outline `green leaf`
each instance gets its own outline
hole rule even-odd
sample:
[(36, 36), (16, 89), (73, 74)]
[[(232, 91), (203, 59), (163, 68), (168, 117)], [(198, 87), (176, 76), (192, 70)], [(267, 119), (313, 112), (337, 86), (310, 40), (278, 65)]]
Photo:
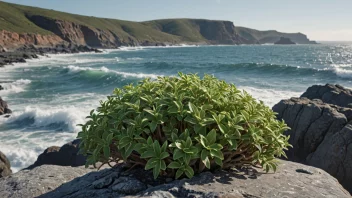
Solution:
[(175, 178), (177, 179), (181, 177), (184, 172), (184, 170), (180, 169), (179, 168), (176, 172)]
[(164, 160), (161, 160), (161, 165), (160, 169), (162, 170), (166, 170), (166, 164)]
[(105, 158), (109, 158), (110, 156), (110, 147), (108, 146), (104, 146), (104, 148), (103, 149)]
[(193, 169), (189, 166), (188, 165), (185, 169), (185, 173), (188, 178), (192, 178), (194, 174), (194, 173)]
[(160, 159), (164, 159), (168, 157), (169, 157), (169, 153), (167, 152), (163, 152), (162, 154), (161, 152)]
[(119, 142), (120, 149), (121, 148), (123, 148), (130, 144), (132, 141), (133, 140), (129, 137), (126, 136), (122, 138)]
[(173, 160), (176, 160), (181, 158), (184, 157), (184, 152), (180, 151), (182, 150), (176, 149), (175, 148), (173, 155)]
[(161, 150), (159, 142), (156, 140), (155, 140), (153, 144), (153, 148), (156, 155), (156, 156), (160, 156), (161, 152)]
[(147, 144), (150, 146), (152, 146), (153, 142), (152, 138), (149, 136), (147, 140)]
[(154, 132), (155, 131), (157, 127), (157, 123), (155, 122), (151, 122), (149, 125), (151, 132)]
[(208, 142), (206, 138), (202, 135), (200, 135), (200, 142), (203, 147), (206, 148), (208, 147)]
[(156, 162), (155, 165), (154, 170), (153, 168), (153, 173), (154, 179), (156, 179), (160, 173), (161, 167), (161, 161), (160, 160)]
[(168, 166), (168, 168), (175, 169), (177, 169), (181, 167), (181, 164), (178, 162), (172, 161), (174, 162), (171, 162)]
[(206, 138), (208, 142), (208, 144), (212, 144), (215, 143), (216, 139), (216, 132), (214, 129), (212, 130), (208, 133)]
[(208, 157), (209, 153), (209, 151), (208, 151), (204, 149), (203, 149), (201, 153), (201, 160), (203, 161)]
[(147, 158), (156, 157), (155, 151), (153, 150), (149, 150), (145, 151), (143, 154), (142, 152), (141, 158), (145, 158), (143, 159)]
[(221, 168), (223, 165), (223, 164), (222, 160), (218, 158), (214, 158), (216, 164), (220, 166)]
[(157, 162), (159, 161), (154, 158), (152, 158), (148, 160), (146, 166), (145, 165), (145, 170), (147, 170), (151, 169), (155, 167)]
[(219, 150), (223, 149), (223, 146), (220, 144), (212, 144), (210, 147), (210, 149), (215, 150)]
[(206, 157), (203, 161), (202, 159), (203, 164), (209, 169), (210, 169), (210, 161), (208, 157)]

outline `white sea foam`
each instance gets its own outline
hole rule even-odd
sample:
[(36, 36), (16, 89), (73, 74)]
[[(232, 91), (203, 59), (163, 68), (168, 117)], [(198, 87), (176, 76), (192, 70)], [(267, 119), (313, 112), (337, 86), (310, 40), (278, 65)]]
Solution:
[[(60, 126), (63, 131), (77, 132), (80, 129), (76, 125), (80, 123), (84, 123), (87, 115), (87, 109), (78, 108), (74, 106), (64, 107), (59, 107), (57, 106), (53, 108), (48, 107), (44, 108), (32, 107), (28, 106), (22, 111), (18, 112), (14, 112), (12, 116), (6, 120), (2, 120), (2, 122), (13, 123), (22, 123), (26, 121), (27, 127), (36, 128), (42, 128), (49, 127), (54, 124)], [(25, 120), (32, 120), (29, 122)]]
[(130, 57), (132, 58), (127, 58), (127, 60), (135, 60), (133, 61), (138, 60), (143, 60), (143, 58), (137, 57)]
[(341, 68), (336, 67), (331, 70), (338, 76), (343, 78), (347, 78), (352, 79), (352, 70), (349, 70)]
[(276, 104), (281, 100), (283, 99), (287, 99), (293, 97), (299, 97), (303, 92), (286, 91), (270, 89), (263, 89), (251, 87), (244, 86), (240, 86), (239, 89), (244, 90), (254, 97), (255, 99), (263, 101), (264, 103), (270, 107), (274, 106)]
[(103, 66), (104, 67), (98, 68), (86, 67), (82, 67), (71, 65), (70, 65), (66, 67), (65, 68), (69, 69), (69, 73), (75, 73), (83, 71), (99, 71), (107, 73), (114, 73), (120, 75), (121, 75), (124, 77), (128, 77), (145, 78), (151, 78), (155, 79), (159, 76), (164, 76), (162, 75), (151, 74), (139, 73), (122, 72), (118, 71), (109, 69)]
[(1, 91), (2, 96), (3, 95), (7, 95), (7, 94), (23, 92), (25, 89), (26, 85), (30, 84), (31, 82), (31, 80), (25, 79), (20, 79), (13, 82), (5, 83), (2, 84), (2, 87), (5, 89)]
[(77, 63), (96, 63), (111, 62), (118, 61), (118, 58), (91, 58), (87, 59), (75, 59), (74, 62)]
[(4, 133), (0, 133), (0, 139), (7, 141), (1, 141), (0, 144), (1, 151), (6, 155), (10, 162), (12, 171), (16, 172), (23, 168), (27, 167), (35, 162), (39, 154), (41, 153), (48, 147), (56, 145), (56, 146), (60, 146), (72, 140), (77, 136), (73, 133), (56, 133), (46, 132), (44, 133), (39, 131), (35, 132), (28, 132), (10, 131), (6, 131), (12, 134), (12, 136), (16, 136), (16, 138), (8, 139), (8, 135)]

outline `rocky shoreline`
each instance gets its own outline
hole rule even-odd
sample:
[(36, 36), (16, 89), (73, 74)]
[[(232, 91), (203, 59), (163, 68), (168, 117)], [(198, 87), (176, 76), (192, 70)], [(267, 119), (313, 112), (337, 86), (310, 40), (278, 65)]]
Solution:
[(45, 56), (43, 55), (52, 54), (65, 54), (70, 53), (91, 52), (100, 53), (101, 51), (97, 49), (86, 46), (80, 45), (67, 45), (61, 44), (63, 45), (58, 45), (51, 47), (40, 47), (32, 45), (24, 45), (19, 48), (8, 50), (0, 46), (0, 67), (2, 67), (9, 64), (26, 62), (26, 59), (29, 59), (38, 58), (38, 55)]
[(104, 166), (103, 170), (97, 171), (93, 167), (86, 169), (83, 166), (86, 160), (78, 151), (80, 141), (76, 140), (61, 147), (54, 146), (47, 149), (40, 155), (35, 163), (27, 168), (11, 175), (10, 165), (4, 154), (0, 153), (0, 171), (2, 179), (0, 179), (0, 197), (85, 197), (89, 196), (100, 197), (250, 197), (349, 197), (352, 192), (352, 132), (352, 109), (349, 105), (352, 101), (352, 91), (338, 85), (316, 85), (311, 87), (299, 98), (286, 99), (281, 101), (272, 108), (278, 113), (277, 118), (285, 121), (291, 129), (285, 132), (290, 136), (290, 142), (294, 147), (287, 151), (288, 161), (281, 160), (277, 172), (266, 174), (262, 169), (254, 167), (235, 171), (219, 171), (202, 173), (191, 179), (175, 180), (168, 178), (163, 178), (153, 181), (151, 172), (140, 168), (129, 171), (124, 168), (123, 163), (110, 168)]

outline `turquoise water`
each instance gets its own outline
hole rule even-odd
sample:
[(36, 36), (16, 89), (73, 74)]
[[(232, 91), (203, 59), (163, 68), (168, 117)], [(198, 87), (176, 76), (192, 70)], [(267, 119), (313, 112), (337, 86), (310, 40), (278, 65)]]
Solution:
[(300, 95), (311, 85), (316, 84), (337, 83), (347, 87), (352, 87), (352, 44), (335, 44), (312, 45), (276, 46), (272, 45), (234, 46), (198, 46), (139, 48), (124, 48), (117, 50), (106, 50), (101, 54), (54, 55), (11, 66), (0, 68), (0, 81), (7, 81), (1, 84), (6, 88), (0, 94), (9, 104), (14, 113), (10, 119), (0, 118), (0, 148), (9, 158), (15, 171), (27, 166), (34, 162), (39, 154), (48, 146), (61, 145), (75, 138), (79, 129), (76, 125), (84, 122), (88, 112), (99, 104), (99, 100), (103, 100), (117, 87), (136, 82), (146, 77), (155, 78), (160, 75), (167, 76), (175, 75), (180, 71), (185, 73), (212, 74), (219, 78), (235, 84), (250, 93), (256, 98), (264, 101), (267, 105), (272, 106), (282, 99)]

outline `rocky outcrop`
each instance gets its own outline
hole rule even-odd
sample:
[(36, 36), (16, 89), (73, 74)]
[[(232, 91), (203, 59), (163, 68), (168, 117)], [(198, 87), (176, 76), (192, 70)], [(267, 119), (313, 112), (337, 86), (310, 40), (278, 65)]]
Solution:
[(94, 171), (80, 167), (69, 167), (49, 165), (45, 165), (37, 167), (32, 170), (23, 170), (7, 178), (0, 181), (0, 197), (26, 197), (57, 198), (104, 197), (234, 197), (245, 198), (252, 197), (254, 198), (261, 197), (334, 197), (345, 198), (350, 197), (349, 193), (332, 177), (323, 170), (292, 162), (286, 161), (280, 161), (280, 166), (275, 174), (270, 173), (266, 174), (263, 170), (256, 168), (239, 171), (218, 171), (214, 173), (206, 172), (198, 175), (191, 179), (176, 180), (170, 179), (164, 179), (152, 180), (152, 173), (141, 168), (126, 171), (121, 164), (117, 165), (113, 168), (105, 169), (98, 171)]
[(327, 85), (323, 86), (315, 86), (311, 87), (302, 95), (311, 98), (309, 99), (304, 97), (298, 98), (292, 98), (287, 100), (283, 100), (273, 107), (273, 110), (278, 113), (277, 117), (284, 120), (291, 129), (286, 131), (286, 135), (290, 135), (289, 143), (294, 146), (286, 152), (290, 160), (306, 164), (320, 168), (326, 171), (339, 180), (342, 185), (348, 190), (352, 192), (352, 157), (352, 109), (342, 106), (348, 106), (348, 101), (352, 99), (348, 97), (350, 91), (338, 85)]
[(243, 42), (240, 37), (235, 31), (235, 27), (233, 23), (234, 22), (226, 21), (220, 21), (198, 20), (192, 20), (192, 21), (195, 25), (199, 27), (199, 31), (201, 35), (205, 38), (212, 44), (243, 44)]
[(29, 45), (50, 46), (54, 46), (58, 44), (63, 44), (64, 42), (59, 36), (52, 34), (48, 33), (47, 35), (36, 34), (28, 33), (20, 33), (12, 32), (4, 30), (0, 30), (0, 45), (5, 48), (12, 48), (12, 49), (25, 45)]
[(0, 151), (0, 178), (9, 176), (12, 172), (10, 163), (6, 156)]
[(337, 105), (343, 107), (348, 107), (352, 108), (352, 91), (343, 87), (339, 85), (325, 84), (327, 85), (315, 85), (311, 87), (307, 88), (309, 89), (300, 97), (305, 97), (311, 99), (319, 99), (326, 103)]
[(13, 113), (12, 112), (9, 108), (7, 102), (5, 101), (0, 97), (0, 115), (9, 114)]
[(85, 165), (86, 161), (86, 157), (81, 154), (77, 153), (79, 152), (79, 148), (80, 140), (77, 139), (64, 145), (61, 147), (53, 146), (46, 149), (43, 153), (39, 155), (35, 163), (27, 168), (28, 169), (32, 169), (39, 166), (46, 164), (50, 165), (69, 166), (75, 167)]
[(293, 42), (288, 38), (282, 37), (281, 37), (280, 36), (280, 40), (279, 40), (273, 44), (287, 45), (288, 45), (297, 44)]
[(61, 44), (63, 45), (56, 45), (52, 47), (40, 47), (32, 45), (24, 45), (20, 47), (13, 51), (1, 52), (0, 53), (0, 67), (3, 67), (5, 65), (15, 63), (22, 63), (26, 62), (26, 59), (38, 58), (37, 53), (38, 55), (53, 54), (75, 53), (86, 52), (91, 52), (100, 53), (101, 51), (97, 49), (86, 46), (80, 45), (74, 45), (68, 44), (70, 45)]
[(236, 26), (235, 31), (242, 37), (246, 39), (247, 39), (247, 43), (252, 44), (257, 44), (274, 43), (278, 41), (281, 37), (289, 38), (292, 41), (298, 44), (317, 44), (317, 42), (309, 40), (307, 36), (307, 35), (300, 33), (286, 33), (275, 31), (276, 30), (261, 31), (249, 28)]

